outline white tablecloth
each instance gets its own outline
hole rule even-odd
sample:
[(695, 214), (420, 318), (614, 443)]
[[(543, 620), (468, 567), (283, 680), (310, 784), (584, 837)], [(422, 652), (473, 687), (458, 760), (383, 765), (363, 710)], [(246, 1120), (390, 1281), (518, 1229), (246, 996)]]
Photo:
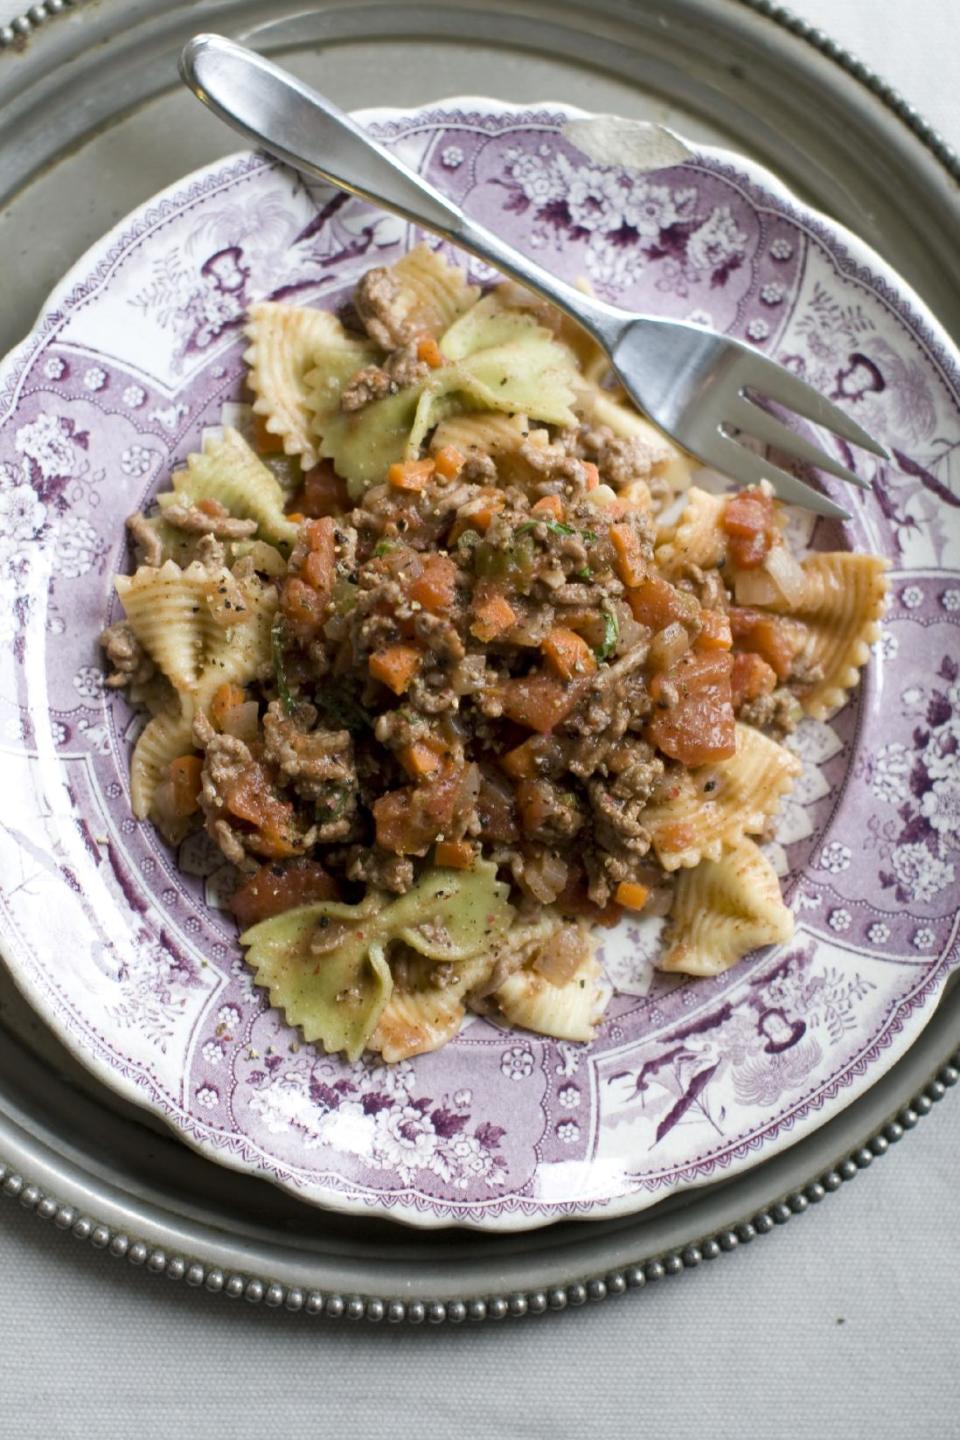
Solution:
[[(730, 1257), (622, 1300), (529, 1322), (416, 1331), (322, 1323), (199, 1294), (118, 1263), (48, 1227), (5, 1200), (0, 1208), (0, 1434), (34, 1440), (194, 1437), (268, 1440), (295, 1432), (350, 1437), (532, 1437), (669, 1435), (672, 1440), (846, 1435), (877, 1440), (960, 1436), (960, 1382), (955, 1327), (960, 1250), (956, 1203), (960, 1149), (960, 1096), (951, 1096), (880, 1164), (800, 1220)], [(960, 145), (960, 99), (955, 72), (960, 0), (793, 0), (795, 10), (826, 29), (893, 82), (956, 145)], [(0, 24), (29, 2), (0, 0)]]

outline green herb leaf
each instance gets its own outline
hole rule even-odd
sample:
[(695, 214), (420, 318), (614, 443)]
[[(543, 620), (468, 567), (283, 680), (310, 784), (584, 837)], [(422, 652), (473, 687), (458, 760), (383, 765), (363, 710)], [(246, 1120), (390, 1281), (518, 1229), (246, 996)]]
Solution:
[(292, 712), (296, 706), (290, 691), (286, 671), (286, 659), (285, 655), (286, 633), (285, 627), (282, 619), (276, 619), (271, 629), (271, 640), (272, 656), (277, 687), (282, 704), (288, 712)]
[(598, 538), (597, 533), (587, 530), (579, 531), (565, 523), (547, 519), (543, 519), (535, 521), (529, 521), (519, 526), (515, 533), (519, 536), (535, 530), (541, 524), (548, 532), (559, 535), (568, 536), (578, 536), (588, 545), (594, 543)]
[(382, 540), (375, 547), (373, 553), (375, 557), (382, 557), (392, 551), (395, 547), (392, 541)]
[(606, 660), (613, 652), (619, 639), (620, 631), (619, 623), (616, 613), (606, 608), (602, 611), (604, 618), (604, 636), (602, 645), (595, 651), (598, 661)]

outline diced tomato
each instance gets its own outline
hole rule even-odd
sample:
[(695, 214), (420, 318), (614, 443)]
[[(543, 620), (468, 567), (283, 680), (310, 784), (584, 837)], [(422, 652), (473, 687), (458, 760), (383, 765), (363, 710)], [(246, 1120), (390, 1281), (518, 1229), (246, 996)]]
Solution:
[(253, 765), (241, 773), (228, 787), (224, 797), (227, 810), (235, 817), (251, 825), (258, 834), (258, 848), (268, 856), (280, 858), (298, 853), (298, 845), (294, 827), (293, 805), (280, 799), (272, 790), (267, 776), (259, 765)]
[(457, 566), (447, 554), (433, 553), (424, 557), (420, 574), (411, 584), (408, 591), (410, 600), (420, 605), (422, 609), (434, 614), (450, 610), (454, 604), (456, 596)]
[(754, 652), (762, 657), (773, 669), (781, 681), (789, 675), (794, 659), (794, 643), (787, 628), (775, 617), (744, 607), (730, 607), (729, 616), (733, 640), (738, 649)]
[(720, 610), (703, 609), (700, 616), (701, 628), (695, 640), (696, 648), (700, 650), (729, 650), (733, 644), (730, 620), (726, 613)]
[(373, 803), (377, 843), (383, 848), (399, 854), (425, 855), (431, 844), (438, 840), (451, 824), (463, 775), (462, 769), (453, 765), (448, 765), (425, 786), (407, 787), (388, 793)]
[(734, 654), (731, 679), (732, 689), (732, 700), (735, 710), (739, 710), (743, 703), (770, 693), (776, 688), (777, 676), (773, 668), (758, 654), (751, 652)]
[(280, 604), (284, 615), (296, 625), (309, 629), (317, 627), (323, 621), (325, 608), (316, 589), (297, 576), (288, 576), (283, 582)]
[(169, 769), (169, 776), (172, 787), (172, 800), (174, 813), (181, 818), (185, 818), (197, 812), (199, 808), (199, 799), (202, 771), (202, 761), (199, 756), (191, 754), (179, 757), (171, 762)]
[(314, 518), (343, 514), (351, 507), (346, 481), (336, 474), (330, 461), (322, 461), (304, 474), (302, 487), (293, 498), (293, 510), (307, 517)]
[(230, 907), (242, 929), (301, 905), (339, 899), (340, 892), (338, 884), (317, 862), (304, 858), (298, 858), (283, 864), (268, 864), (263, 866), (242, 884), (230, 899)]
[(728, 550), (730, 561), (739, 568), (755, 568), (761, 564), (771, 546), (774, 534), (774, 498), (758, 488), (741, 491), (727, 501), (721, 521), (721, 526), (730, 538)]
[[(731, 687), (732, 657), (728, 651), (703, 654), (688, 652), (664, 675), (656, 675), (651, 683), (650, 692), (655, 704), (647, 729), (648, 739), (665, 754), (690, 767), (731, 757), (735, 752), (735, 734)], [(657, 708), (656, 702), (670, 698), (670, 690), (676, 691), (676, 702)]]
[(657, 575), (648, 575), (640, 584), (627, 590), (627, 598), (635, 619), (657, 633), (673, 622), (690, 623), (697, 618), (699, 607), (694, 597), (687, 592), (679, 591), (668, 581)]
[(517, 840), (519, 835), (514, 798), (512, 788), (493, 772), (481, 765), (481, 782), (476, 804), (476, 811), (481, 824), (484, 839), (497, 843), (511, 843)]
[(589, 682), (587, 678), (565, 682), (542, 672), (534, 672), (527, 676), (510, 679), (502, 683), (500, 690), (504, 716), (525, 727), (543, 733), (549, 733), (572, 712), (582, 697)]

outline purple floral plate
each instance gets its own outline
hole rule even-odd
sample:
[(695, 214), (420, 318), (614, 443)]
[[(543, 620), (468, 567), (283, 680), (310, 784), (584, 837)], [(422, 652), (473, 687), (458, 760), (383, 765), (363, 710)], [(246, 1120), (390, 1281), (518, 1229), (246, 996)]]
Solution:
[(123, 522), (200, 443), (205, 428), (244, 418), (242, 316), (262, 296), (333, 307), (367, 267), (395, 259), (415, 238), (408, 225), (299, 178), (259, 155), (241, 154), (189, 177), (128, 217), (79, 262), (51, 296), (31, 335), (0, 367), (0, 619), (7, 673), (0, 694), (0, 778), (7, 800), (0, 832), (0, 942), (17, 982), (71, 1050), (114, 1090), (163, 1117), (186, 1142), (223, 1164), (267, 1177), (317, 1205), (431, 1225), (523, 1230), (563, 1217), (606, 1217), (638, 1211), (676, 1189), (733, 1174), (791, 1144), (869, 1088), (918, 1036), (957, 958), (960, 846), (960, 445), (958, 356), (931, 314), (881, 260), (851, 234), (804, 206), (755, 163), (716, 149), (646, 179), (591, 164), (563, 139), (564, 106), (527, 110), (472, 98), (409, 113), (377, 111), (363, 117), (397, 153), (487, 224), (564, 275), (632, 308), (698, 321), (751, 341), (838, 400), (891, 449), (891, 464), (839, 449), (874, 482), (845, 528), (798, 516), (795, 538), (816, 548), (856, 547), (888, 555), (892, 568), (890, 611), (858, 696), (829, 724), (806, 722), (794, 739), (805, 766), (770, 850), (799, 923), (789, 946), (756, 954), (718, 980), (690, 981), (653, 972), (657, 922), (623, 925), (605, 937), (605, 966), (614, 991), (599, 1037), (589, 1048), (502, 1030), (476, 1017), (444, 1051), (392, 1067), (343, 1063), (302, 1042), (252, 983), (220, 900), (226, 879), (220, 855), (200, 836), (173, 852), (131, 814), (127, 762), (141, 720), (117, 694), (105, 694), (97, 633), (117, 612), (111, 576), (127, 566)]

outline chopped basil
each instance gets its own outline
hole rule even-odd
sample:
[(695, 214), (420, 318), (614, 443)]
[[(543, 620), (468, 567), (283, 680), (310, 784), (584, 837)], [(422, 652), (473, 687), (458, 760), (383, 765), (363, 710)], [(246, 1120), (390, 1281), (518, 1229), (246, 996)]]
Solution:
[(395, 547), (393, 543), (386, 540), (381, 540), (375, 547), (373, 553), (375, 557), (382, 557), (392, 551)]
[(289, 688), (286, 671), (285, 649), (286, 635), (285, 627), (282, 619), (277, 619), (272, 626), (271, 635), (272, 656), (278, 692), (282, 703), (287, 712), (292, 712), (296, 706)]
[(562, 522), (549, 519), (539, 519), (535, 521), (529, 521), (519, 526), (515, 533), (519, 536), (535, 530), (538, 526), (542, 526), (550, 533), (566, 536), (578, 536), (588, 545), (595, 542), (598, 538), (596, 533), (588, 530), (580, 531)]
[(613, 652), (619, 639), (620, 630), (619, 623), (616, 613), (610, 609), (605, 608), (602, 613), (604, 618), (604, 636), (602, 644), (595, 652), (598, 660), (602, 661), (608, 658)]

